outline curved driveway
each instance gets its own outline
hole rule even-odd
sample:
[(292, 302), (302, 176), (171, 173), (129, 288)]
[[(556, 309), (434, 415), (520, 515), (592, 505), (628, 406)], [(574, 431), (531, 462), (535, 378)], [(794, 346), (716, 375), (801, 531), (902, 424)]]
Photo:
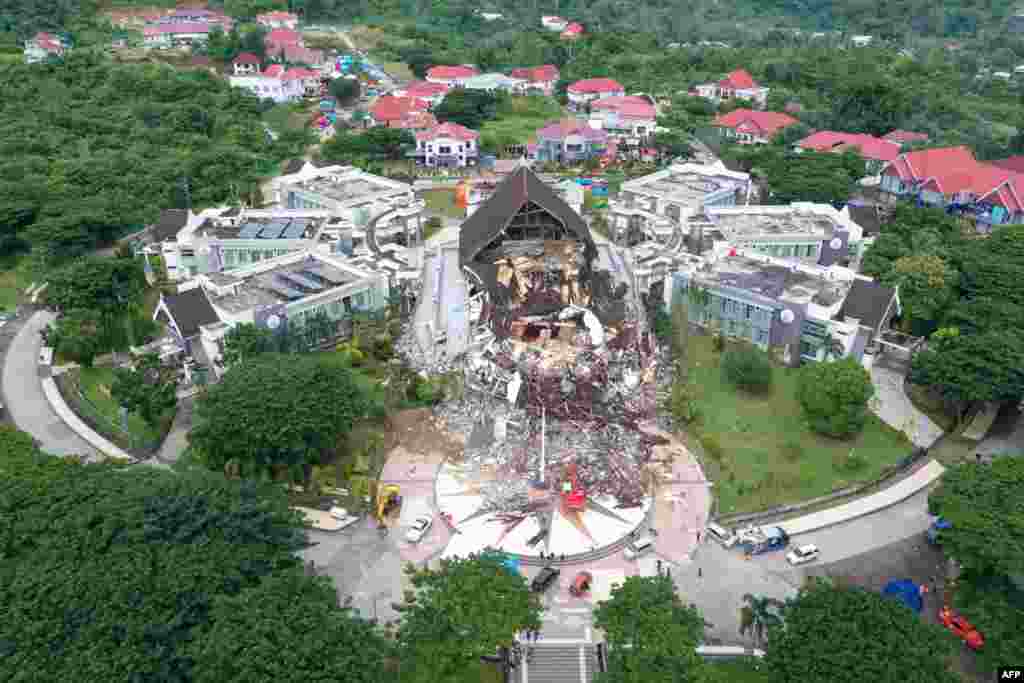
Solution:
[(81, 455), (93, 459), (100, 456), (95, 449), (71, 430), (52, 409), (42, 390), (39, 371), (49, 372), (36, 365), (42, 343), (40, 332), (56, 317), (50, 312), (38, 311), (28, 319), (11, 341), (5, 357), (2, 379), (2, 390), (5, 408), (17, 427), (35, 437), (44, 451), (56, 455)]

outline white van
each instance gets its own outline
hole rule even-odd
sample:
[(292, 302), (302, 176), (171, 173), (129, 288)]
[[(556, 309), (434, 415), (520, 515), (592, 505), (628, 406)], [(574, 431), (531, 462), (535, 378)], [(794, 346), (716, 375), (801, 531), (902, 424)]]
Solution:
[(730, 548), (735, 545), (738, 539), (730, 531), (718, 524), (714, 523), (709, 523), (706, 528), (707, 534), (726, 548)]
[(624, 549), (624, 557), (629, 560), (634, 559), (654, 549), (654, 538), (651, 536), (643, 536), (630, 541)]

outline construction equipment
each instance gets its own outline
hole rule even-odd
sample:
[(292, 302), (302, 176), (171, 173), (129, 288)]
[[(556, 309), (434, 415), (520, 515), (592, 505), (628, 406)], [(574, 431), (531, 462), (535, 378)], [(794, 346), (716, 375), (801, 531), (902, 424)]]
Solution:
[(380, 486), (378, 490), (376, 505), (376, 516), (379, 522), (383, 524), (387, 518), (401, 507), (402, 499), (400, 495), (400, 489), (399, 485), (390, 484)]

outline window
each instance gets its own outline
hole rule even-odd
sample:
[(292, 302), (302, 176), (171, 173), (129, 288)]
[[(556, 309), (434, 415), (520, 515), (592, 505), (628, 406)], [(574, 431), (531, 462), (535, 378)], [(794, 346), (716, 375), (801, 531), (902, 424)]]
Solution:
[(194, 250), (192, 249), (182, 249), (181, 252), (181, 256), (183, 257), (190, 258), (195, 256)]
[(265, 250), (263, 253), (263, 259), (265, 260), (274, 258), (275, 254), (276, 253), (272, 250)]
[(450, 146), (439, 146), (438, 151), (441, 154), (450, 154), (452, 149)]
[(584, 149), (582, 144), (566, 144), (565, 148), (567, 152), (580, 152)]
[(754, 307), (750, 305), (745, 305), (745, 319), (749, 320), (752, 319), (754, 311)]
[(237, 254), (235, 250), (224, 250), (224, 264), (227, 269), (236, 265), (237, 258)]
[(760, 329), (756, 329), (756, 335), (755, 339), (757, 343), (762, 344), (768, 344), (768, 334), (766, 330)]
[(793, 248), (789, 245), (785, 245), (781, 247), (781, 254), (783, 258), (785, 258), (793, 256)]

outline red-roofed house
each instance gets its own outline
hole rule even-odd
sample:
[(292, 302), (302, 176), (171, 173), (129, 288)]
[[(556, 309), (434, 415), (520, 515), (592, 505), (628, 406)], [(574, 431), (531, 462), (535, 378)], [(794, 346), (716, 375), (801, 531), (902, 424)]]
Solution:
[(301, 84), (304, 95), (308, 97), (316, 96), (320, 93), (321, 85), (321, 77), (319, 72), (311, 69), (299, 67), (293, 67), (286, 70), (280, 77), (284, 80), (298, 80)]
[(175, 46), (185, 46), (200, 43), (205, 43), (208, 39), (210, 31), (219, 24), (213, 22), (199, 21), (168, 21), (147, 26), (143, 29), (144, 43), (145, 47), (152, 47), (163, 48)]
[(904, 152), (882, 170), (880, 189), (895, 197), (913, 199), (922, 204), (947, 208), (971, 209), (980, 224), (1024, 223), (1024, 175), (996, 165), (978, 162), (969, 148), (959, 146)]
[(568, 87), (567, 92), (570, 107), (577, 110), (585, 109), (589, 103), (603, 98), (619, 96), (625, 96), (625, 90), (621, 84), (610, 78), (591, 78), (575, 82)]
[(607, 147), (608, 136), (605, 131), (592, 128), (585, 120), (569, 118), (549, 123), (536, 132), (537, 142), (527, 146), (529, 159), (540, 161), (552, 161), (569, 164), (578, 163), (591, 158), (603, 156)]
[(252, 53), (244, 52), (238, 55), (232, 62), (233, 69), (235, 75), (241, 75), (256, 74), (260, 73), (261, 67), (261, 61), (260, 57)]
[(403, 128), (403, 120), (406, 120), (409, 114), (419, 111), (426, 111), (427, 107), (422, 101), (407, 97), (397, 97), (390, 95), (385, 95), (378, 98), (372, 107), (370, 113), (373, 124), (391, 128)]
[(52, 34), (43, 32), (39, 32), (31, 39), (25, 42), (24, 57), (27, 64), (35, 63), (44, 61), (49, 58), (59, 58), (64, 56), (66, 49), (60, 39)]
[(1018, 173), (1024, 174), (1024, 156), (1013, 156), (1005, 159), (995, 160), (990, 162), (992, 165)]
[(789, 126), (798, 123), (797, 119), (785, 113), (744, 109), (737, 109), (727, 114), (721, 115), (714, 120), (713, 125), (720, 128), (724, 137), (734, 139), (740, 144), (766, 144), (776, 133)]
[(517, 68), (512, 70), (511, 77), (525, 81), (525, 89), (527, 92), (536, 91), (549, 96), (553, 95), (560, 73), (557, 67), (553, 65), (543, 65), (543, 66), (528, 68)]
[(280, 64), (273, 64), (261, 73), (233, 76), (229, 79), (231, 86), (245, 89), (262, 99), (270, 99), (278, 103), (297, 100), (306, 95), (306, 69), (294, 69), (287, 71)]
[(256, 18), (257, 23), (271, 29), (284, 28), (293, 30), (297, 27), (299, 19), (297, 15), (288, 12), (276, 11), (258, 14)]
[(402, 97), (408, 97), (420, 100), (427, 104), (428, 108), (432, 108), (440, 104), (451, 88), (449, 85), (442, 83), (433, 83), (425, 81), (413, 81), (403, 88), (396, 90), (395, 95)]
[(883, 136), (885, 139), (897, 142), (901, 144), (908, 144), (916, 142), (926, 142), (930, 139), (927, 134), (896, 129)]
[(301, 34), (293, 30), (289, 29), (280, 28), (272, 30), (265, 35), (264, 41), (268, 54), (275, 55), (283, 51), (286, 46), (299, 47), (304, 47), (304, 43)]
[(426, 73), (426, 81), (432, 83), (442, 84), (452, 87), (458, 87), (463, 86), (466, 80), (474, 76), (479, 75), (479, 71), (475, 68), (463, 65), (449, 66), (445, 65), (430, 67)]
[(305, 47), (300, 45), (289, 45), (291, 44), (277, 48), (274, 52), (268, 47), (267, 54), (290, 63), (297, 63), (306, 64), (313, 67), (321, 67), (325, 62), (325, 55), (324, 51)]
[(770, 89), (759, 85), (745, 69), (736, 69), (718, 82), (697, 85), (694, 90), (697, 95), (716, 102), (738, 98), (748, 100), (762, 108), (766, 107), (767, 97)]
[(635, 96), (614, 96), (597, 100), (591, 103), (590, 121), (593, 127), (600, 128), (612, 135), (621, 135), (642, 138), (653, 133), (656, 123), (656, 108), (646, 98)]
[(542, 27), (553, 32), (563, 32), (568, 26), (569, 22), (566, 20), (558, 16), (548, 15), (550, 16), (542, 16), (541, 21)]
[(416, 149), (414, 154), (418, 161), (428, 167), (451, 168), (460, 168), (477, 164), (479, 133), (455, 123), (447, 122), (416, 134)]
[(820, 152), (829, 152), (842, 153), (849, 149), (855, 149), (865, 159), (866, 171), (869, 175), (876, 175), (886, 163), (893, 161), (901, 153), (901, 145), (897, 142), (864, 134), (860, 134), (829, 131), (819, 131), (797, 142), (794, 147), (795, 151), (810, 150)]
[(576, 22), (571, 22), (566, 27), (564, 31), (560, 34), (560, 38), (564, 40), (574, 40), (582, 36), (584, 29), (582, 25)]

